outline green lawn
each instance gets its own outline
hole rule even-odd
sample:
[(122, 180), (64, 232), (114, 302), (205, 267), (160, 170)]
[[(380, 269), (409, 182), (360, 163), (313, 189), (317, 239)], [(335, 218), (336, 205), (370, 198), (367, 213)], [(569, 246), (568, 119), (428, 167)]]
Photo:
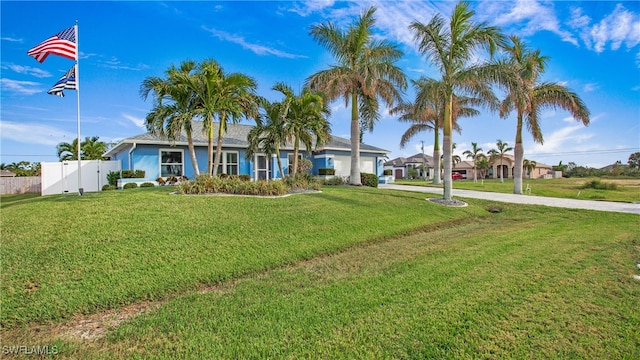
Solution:
[[(595, 178), (561, 178), (559, 179), (523, 179), (523, 192), (530, 185), (530, 195), (563, 198), (628, 202), (640, 202), (640, 179), (617, 179)], [(499, 179), (486, 179), (483, 181), (479, 180), (475, 183), (471, 180), (455, 180), (453, 184), (453, 188), (471, 190), (506, 193), (513, 193), (513, 179), (505, 179), (502, 184)], [(583, 188), (584, 185), (594, 180), (599, 181), (603, 184), (614, 184), (618, 188), (614, 190), (605, 190), (589, 188)], [(431, 184), (431, 181), (419, 180), (395, 180), (396, 184), (427, 186), (439, 186)]]
[[(0, 286), (3, 345), (24, 344), (55, 345), (62, 355), (74, 358), (171, 357), (176, 350), (190, 358), (502, 358), (640, 358), (640, 314), (637, 310), (640, 282), (632, 278), (640, 258), (640, 237), (637, 231), (638, 215), (561, 209), (470, 200), (466, 208), (450, 208), (425, 201), (423, 194), (365, 188), (325, 187), (322, 192), (277, 199), (168, 195), (166, 188), (103, 192), (82, 197), (58, 196), (26, 200), (2, 208), (2, 269)], [(111, 329), (106, 337), (85, 341), (62, 334), (59, 326), (72, 317), (118, 308), (144, 300), (155, 301), (160, 306)], [(503, 211), (495, 215), (485, 209), (500, 206)]]

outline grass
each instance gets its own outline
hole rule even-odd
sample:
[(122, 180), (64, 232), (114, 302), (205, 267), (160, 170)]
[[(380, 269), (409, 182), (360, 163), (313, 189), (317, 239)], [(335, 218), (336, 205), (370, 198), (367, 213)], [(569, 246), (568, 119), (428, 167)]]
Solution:
[[(53, 197), (33, 204), (25, 202), (2, 211), (2, 293), (3, 344), (36, 343), (55, 345), (64, 358), (172, 358), (177, 352), (188, 358), (214, 357), (227, 358), (640, 358), (640, 314), (637, 310), (640, 283), (630, 278), (640, 257), (637, 215), (551, 208), (471, 200), (467, 208), (449, 208), (424, 201), (424, 195), (364, 188), (325, 187), (323, 193), (276, 199), (171, 196), (158, 189), (107, 192), (80, 198)], [(161, 306), (110, 330), (107, 337), (94, 341), (63, 338), (54, 328), (68, 316), (122, 306), (141, 299), (165, 299)], [(74, 226), (75, 220), (66, 222), (67, 232), (34, 228), (30, 222), (53, 210), (71, 212), (76, 208), (75, 216), (90, 223)], [(68, 247), (43, 261), (35, 262), (58, 246)], [(155, 230), (167, 222), (175, 227), (161, 236)], [(45, 238), (59, 245), (33, 251), (27, 249), (41, 247)], [(39, 325), (52, 322), (54, 331), (42, 331)], [(202, 284), (219, 285), (201, 294)], [(51, 217), (44, 222), (65, 222), (63, 217)], [(501, 207), (501, 213), (486, 212), (488, 207)], [(38, 277), (42, 278), (30, 288), (25, 282)]]
[[(531, 190), (530, 195), (563, 198), (628, 202), (640, 202), (640, 179), (611, 179), (589, 178), (562, 178), (558, 179), (523, 179), (523, 193), (529, 184)], [(513, 193), (513, 179), (505, 179), (501, 184), (499, 179), (486, 179), (475, 183), (471, 180), (455, 180), (452, 188), (505, 193)], [(428, 186), (439, 186), (423, 180), (395, 180), (397, 184)], [(593, 186), (594, 182), (598, 182), (598, 186)]]

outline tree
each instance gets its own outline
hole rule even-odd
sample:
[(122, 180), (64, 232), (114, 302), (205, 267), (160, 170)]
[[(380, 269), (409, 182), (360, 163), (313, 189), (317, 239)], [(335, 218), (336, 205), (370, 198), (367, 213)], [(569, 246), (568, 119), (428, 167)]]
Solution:
[[(238, 123), (242, 117), (255, 118), (258, 113), (258, 102), (255, 92), (257, 85), (254, 79), (240, 73), (225, 73), (222, 67), (214, 60), (206, 60), (198, 66), (195, 76), (189, 83), (189, 87), (195, 97), (195, 111), (203, 120), (203, 131), (208, 135), (208, 159), (207, 174), (216, 176), (221, 155), (223, 138), (226, 131), (227, 124), (230, 119), (234, 123)], [(215, 161), (213, 155), (214, 121), (215, 117), (219, 122), (215, 155)]]
[[(102, 156), (106, 150), (106, 143), (99, 141), (99, 137), (95, 136), (91, 137), (86, 137), (80, 144), (80, 152), (81, 160), (99, 160), (103, 158)], [(61, 161), (67, 161), (78, 160), (77, 153), (78, 143), (77, 138), (72, 141), (72, 143), (62, 142), (57, 145), (57, 155)]]
[(360, 172), (360, 120), (366, 124), (369, 131), (373, 131), (375, 122), (381, 117), (378, 112), (381, 99), (389, 108), (401, 101), (400, 91), (406, 89), (406, 79), (401, 69), (394, 64), (401, 58), (402, 53), (396, 46), (385, 40), (372, 39), (372, 29), (375, 23), (374, 14), (377, 8), (371, 6), (345, 32), (331, 22), (311, 26), (310, 32), (314, 39), (330, 51), (337, 61), (337, 65), (332, 65), (329, 69), (320, 71), (312, 75), (306, 82), (312, 90), (323, 92), (331, 102), (338, 98), (343, 98), (347, 107), (351, 104), (351, 151), (350, 184), (361, 185)]
[(628, 159), (628, 164), (631, 169), (636, 169), (640, 168), (640, 152), (635, 152), (630, 155)]
[(463, 154), (464, 155), (468, 158), (472, 160), (473, 164), (474, 176), (473, 181), (477, 183), (477, 178), (476, 163), (483, 158), (487, 158), (486, 157), (482, 152), (482, 148), (478, 147), (477, 143), (473, 142), (472, 143), (472, 148), (473, 149), (464, 151)]
[(476, 164), (477, 169), (481, 172), (480, 173), (482, 179), (486, 178), (487, 172), (490, 166), (489, 161), (486, 156), (482, 154), (478, 160)]
[(508, 151), (512, 151), (514, 149), (508, 146), (508, 143), (502, 141), (502, 140), (498, 139), (496, 143), (497, 149), (493, 149), (488, 152), (491, 156), (492, 160), (499, 159), (500, 161), (500, 171), (499, 169), (500, 177), (500, 182), (502, 183), (504, 182), (503, 175), (503, 162), (504, 156)]
[(524, 153), (522, 137), (522, 130), (524, 123), (532, 136), (534, 141), (543, 145), (543, 136), (539, 122), (540, 113), (546, 108), (560, 108), (570, 112), (574, 119), (581, 122), (587, 127), (590, 120), (590, 113), (581, 98), (562, 84), (553, 82), (538, 82), (539, 75), (543, 73), (547, 62), (549, 58), (540, 54), (540, 50), (533, 51), (525, 47), (520, 39), (515, 36), (510, 36), (512, 45), (504, 47), (510, 58), (505, 62), (495, 62), (501, 73), (497, 77), (504, 77), (501, 82), (507, 89), (508, 94), (501, 105), (500, 111), (501, 117), (506, 118), (512, 110), (516, 111), (517, 120), (514, 153), (515, 157), (514, 174), (514, 194), (522, 194), (522, 176)]
[(304, 145), (307, 153), (329, 141), (331, 131), (329, 122), (326, 118), (330, 115), (330, 110), (327, 103), (321, 94), (312, 92), (309, 88), (304, 88), (300, 94), (296, 95), (291, 88), (283, 83), (277, 83), (273, 89), (279, 91), (285, 95), (286, 111), (284, 114), (285, 120), (285, 135), (288, 141), (293, 142), (294, 150), (294, 162), (292, 168), (292, 175), (296, 175), (298, 168), (298, 158), (300, 143)]
[(420, 51), (437, 66), (441, 74), (441, 80), (445, 85), (445, 101), (443, 133), (444, 171), (444, 188), (443, 199), (452, 200), (451, 158), (452, 154), (453, 106), (454, 94), (461, 91), (477, 98), (488, 99), (492, 98), (493, 94), (485, 81), (491, 79), (480, 77), (486, 74), (470, 64), (476, 50), (486, 48), (492, 56), (498, 45), (502, 45), (504, 40), (498, 28), (490, 26), (483, 22), (479, 24), (471, 20), (475, 13), (469, 9), (469, 3), (461, 2), (455, 6), (450, 21), (446, 21), (440, 14), (434, 15), (427, 25), (417, 21), (411, 23), (410, 28), (414, 33)]
[[(433, 153), (434, 165), (434, 184), (440, 184), (440, 162), (436, 160), (440, 158), (440, 144), (439, 135), (444, 119), (444, 110), (446, 103), (444, 100), (444, 84), (440, 81), (429, 78), (422, 77), (416, 81), (412, 80), (416, 95), (414, 103), (404, 102), (391, 109), (390, 114), (401, 114), (399, 121), (410, 123), (410, 126), (401, 137), (400, 146), (402, 148), (417, 134), (424, 131), (434, 131), (434, 149)], [(461, 132), (457, 122), (458, 117), (469, 117), (478, 115), (479, 111), (469, 106), (480, 104), (481, 100), (465, 97), (454, 97), (453, 112), (453, 126), (456, 131)]]
[(523, 161), (523, 165), (524, 169), (527, 173), (528, 174), (528, 178), (531, 179), (531, 172), (536, 169), (537, 163), (537, 162), (533, 160), (524, 159)]
[(281, 176), (284, 175), (280, 154), (280, 146), (284, 145), (286, 141), (286, 135), (285, 130), (287, 106), (286, 102), (277, 102), (271, 103), (265, 99), (260, 99), (260, 106), (265, 112), (255, 116), (256, 126), (250, 130), (247, 141), (250, 142), (245, 156), (249, 159), (259, 150), (265, 154), (269, 159), (275, 153), (277, 161)]
[(154, 106), (144, 119), (147, 130), (154, 134), (172, 141), (180, 140), (183, 130), (187, 138), (188, 148), (195, 175), (199, 176), (199, 169), (196, 157), (192, 134), (194, 111), (194, 100), (193, 93), (189, 86), (193, 79), (196, 63), (192, 61), (183, 61), (177, 69), (173, 64), (165, 72), (167, 78), (153, 77), (146, 78), (141, 85), (140, 94), (145, 101), (151, 92), (154, 97)]

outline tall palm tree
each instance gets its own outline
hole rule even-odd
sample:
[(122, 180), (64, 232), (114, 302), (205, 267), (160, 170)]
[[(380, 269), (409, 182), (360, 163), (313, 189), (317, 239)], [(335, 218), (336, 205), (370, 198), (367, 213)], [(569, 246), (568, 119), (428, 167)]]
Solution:
[(523, 167), (526, 172), (527, 172), (529, 180), (530, 178), (531, 180), (531, 172), (536, 168), (537, 164), (537, 162), (533, 160), (524, 159), (523, 162)]
[(472, 148), (473, 149), (464, 151), (463, 154), (465, 156), (473, 161), (474, 178), (473, 179), (474, 182), (477, 182), (477, 169), (476, 165), (479, 160), (480, 160), (487, 157), (482, 153), (482, 148), (478, 147), (478, 143), (472, 142)]
[(166, 78), (154, 77), (149, 77), (144, 80), (140, 89), (140, 95), (145, 101), (151, 93), (154, 98), (154, 106), (145, 119), (145, 124), (148, 131), (171, 141), (179, 140), (183, 130), (186, 134), (189, 152), (195, 176), (199, 176), (199, 169), (196, 157), (192, 134), (194, 111), (194, 100), (192, 90), (188, 86), (193, 79), (196, 63), (188, 60), (181, 63), (179, 69), (172, 65), (165, 72)]
[(103, 159), (103, 155), (106, 150), (107, 146), (105, 142), (99, 140), (99, 136), (95, 136), (91, 137), (86, 137), (84, 141), (81, 142), (81, 156), (83, 160), (99, 160)]
[(502, 140), (498, 139), (496, 143), (496, 149), (493, 149), (488, 152), (492, 157), (492, 159), (500, 159), (500, 182), (502, 183), (504, 182), (503, 175), (503, 163), (504, 155), (508, 152), (513, 150), (513, 148), (508, 146), (508, 143), (502, 141)]
[[(400, 146), (402, 148), (417, 134), (424, 131), (434, 131), (434, 150), (433, 154), (434, 164), (434, 184), (440, 184), (440, 161), (436, 161), (441, 157), (439, 135), (444, 119), (444, 110), (446, 103), (444, 99), (444, 83), (430, 78), (421, 77), (420, 79), (411, 81), (415, 89), (416, 95), (414, 103), (403, 102), (390, 110), (390, 114), (401, 114), (399, 121), (411, 123), (410, 126), (401, 137)], [(458, 117), (470, 117), (479, 115), (479, 111), (470, 106), (482, 104), (482, 100), (468, 97), (459, 97), (455, 96), (453, 104), (453, 128), (458, 132), (462, 131), (457, 122)]]
[(572, 114), (573, 118), (587, 126), (590, 121), (590, 112), (580, 97), (562, 84), (551, 82), (539, 82), (537, 77), (544, 72), (546, 63), (549, 58), (540, 54), (540, 50), (531, 50), (525, 47), (521, 40), (515, 36), (510, 36), (512, 44), (504, 47), (510, 57), (506, 63), (497, 65), (508, 65), (511, 70), (509, 74), (511, 78), (505, 83), (508, 93), (500, 108), (500, 113), (503, 118), (508, 117), (509, 113), (515, 109), (517, 121), (514, 153), (515, 157), (514, 174), (514, 194), (522, 194), (522, 176), (524, 152), (522, 137), (522, 126), (526, 125), (535, 142), (543, 144), (543, 137), (539, 122), (539, 114), (546, 108), (561, 108)]
[[(222, 67), (214, 60), (206, 60), (198, 66), (194, 81), (191, 82), (189, 86), (194, 93), (197, 103), (195, 112), (203, 119), (203, 131), (208, 135), (208, 161), (207, 174), (216, 176), (221, 155), (223, 138), (226, 131), (228, 120), (237, 123), (243, 118), (256, 117), (258, 112), (257, 107), (257, 98), (255, 92), (257, 85), (254, 79), (241, 73), (225, 73)], [(219, 124), (218, 129), (215, 160), (213, 155), (214, 121), (216, 117)]]
[(502, 45), (504, 40), (498, 28), (490, 26), (483, 22), (478, 24), (472, 20), (474, 13), (467, 2), (460, 2), (455, 7), (448, 22), (439, 14), (434, 15), (427, 25), (417, 21), (411, 23), (410, 28), (414, 33), (420, 51), (439, 68), (442, 81), (445, 85), (445, 101), (443, 133), (444, 171), (444, 188), (443, 199), (452, 200), (451, 157), (452, 153), (453, 107), (454, 93), (463, 92), (476, 98), (490, 98), (494, 94), (489, 94), (487, 84), (479, 76), (483, 74), (470, 64), (476, 50), (483, 48), (487, 49), (492, 56), (496, 47)]
[(292, 175), (297, 174), (298, 164), (298, 158), (300, 143), (304, 145), (307, 153), (329, 141), (331, 129), (330, 124), (327, 118), (330, 114), (330, 109), (327, 103), (321, 94), (312, 92), (309, 88), (304, 88), (300, 94), (296, 95), (290, 87), (283, 83), (279, 83), (274, 86), (274, 90), (278, 90), (285, 95), (286, 109), (286, 114), (285, 131), (287, 140), (292, 141), (294, 146)]
[(314, 39), (330, 51), (338, 63), (328, 69), (317, 72), (307, 79), (308, 86), (313, 90), (325, 93), (330, 101), (340, 98), (344, 99), (346, 106), (351, 105), (351, 151), (350, 184), (361, 185), (360, 174), (360, 120), (366, 124), (369, 131), (373, 130), (375, 122), (380, 118), (379, 111), (380, 99), (389, 107), (401, 101), (401, 91), (406, 88), (406, 77), (400, 68), (394, 64), (402, 57), (402, 53), (396, 46), (385, 40), (373, 39), (372, 30), (375, 23), (375, 7), (369, 7), (345, 32), (331, 22), (311, 26), (310, 32)]
[(487, 158), (483, 153), (478, 160), (476, 164), (477, 169), (480, 171), (481, 178), (485, 179), (488, 170), (490, 166), (489, 160)]
[(259, 149), (270, 159), (272, 155), (276, 155), (278, 165), (281, 176), (284, 176), (283, 168), (280, 155), (280, 147), (286, 143), (286, 120), (287, 104), (284, 102), (276, 102), (272, 103), (265, 99), (260, 99), (260, 107), (265, 111), (255, 117), (256, 125), (249, 132), (247, 140), (250, 143), (247, 149), (246, 156), (249, 160)]

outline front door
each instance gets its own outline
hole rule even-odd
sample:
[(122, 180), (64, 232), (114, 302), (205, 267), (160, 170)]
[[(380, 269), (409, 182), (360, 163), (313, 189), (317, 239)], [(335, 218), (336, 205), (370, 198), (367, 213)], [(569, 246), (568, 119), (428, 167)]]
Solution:
[(265, 180), (269, 179), (270, 175), (269, 162), (269, 158), (265, 155), (256, 155), (255, 164), (256, 164), (255, 175), (255, 180)]
[(402, 169), (395, 169), (395, 179), (397, 180), (402, 179), (403, 175), (403, 173)]

